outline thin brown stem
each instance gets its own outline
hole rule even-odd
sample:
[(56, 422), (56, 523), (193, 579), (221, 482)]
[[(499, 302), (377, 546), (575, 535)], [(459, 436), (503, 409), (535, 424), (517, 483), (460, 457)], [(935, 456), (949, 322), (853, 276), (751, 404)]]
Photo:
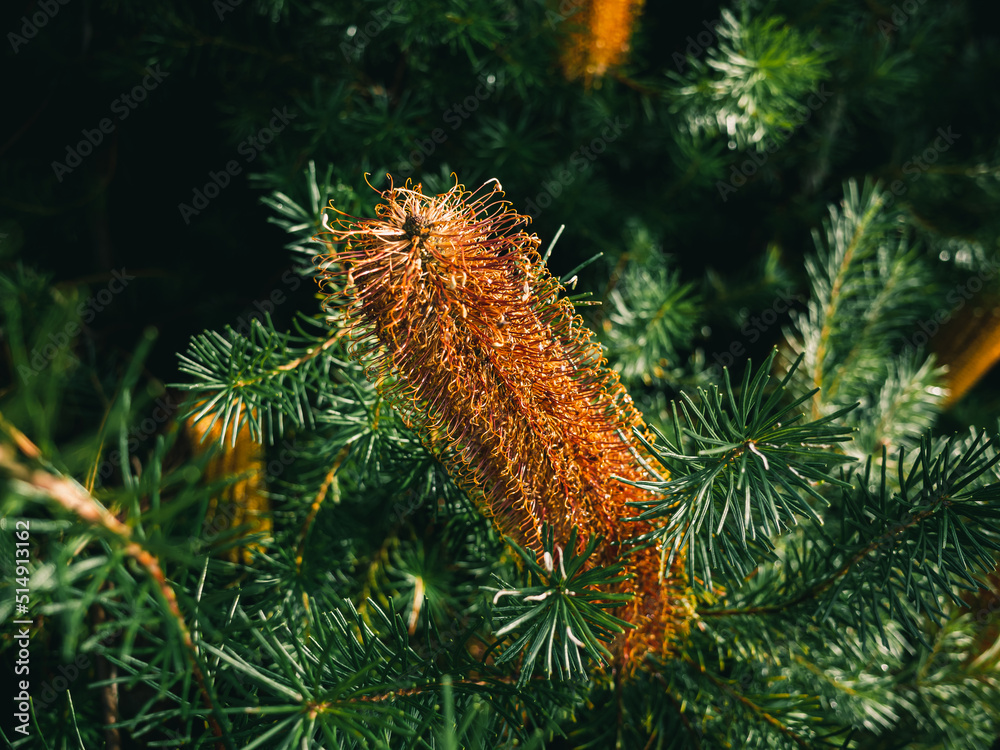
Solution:
[(314, 521), (317, 516), (330, 487), (333, 486), (335, 496), (339, 494), (336, 489), (336, 475), (342, 463), (346, 458), (350, 448), (349, 444), (340, 451), (325, 478), (312, 504), (298, 536), (297, 543), (296, 562), (297, 570), (301, 572), (304, 550), (308, 535)]
[(317, 356), (338, 342), (340, 338), (340, 333), (328, 339), (321, 344), (308, 350), (304, 355), (276, 368), (279, 371), (290, 371), (295, 369), (305, 362)]
[(871, 220), (881, 206), (881, 201), (876, 201), (874, 206), (858, 223), (850, 243), (845, 252), (832, 285), (829, 298), (823, 310), (823, 323), (816, 352), (812, 376), (813, 386), (820, 389), (813, 398), (813, 419), (819, 418), (820, 413), (819, 409), (823, 395), (823, 366), (833, 329), (831, 323), (839, 305), (841, 292), (856, 251), (860, 245), (860, 241)]
[[(137, 562), (155, 582), (177, 628), (188, 654), (194, 676), (206, 706), (210, 711), (208, 721), (214, 735), (223, 738), (222, 729), (214, 715), (217, 711), (198, 661), (198, 651), (179, 605), (176, 594), (169, 583), (157, 558), (133, 539), (130, 529), (113, 515), (97, 500), (75, 482), (40, 469), (32, 469), (22, 464), (7, 446), (0, 445), (0, 468), (15, 480), (26, 485), (33, 491), (47, 496), (61, 508), (94, 527), (99, 527), (118, 539), (122, 546), (122, 551)], [(32, 445), (36, 456), (39, 451)]]
[[(96, 663), (99, 679), (106, 683), (100, 690), (101, 701), (105, 727), (104, 733), (105, 739), (105, 750), (121, 750), (121, 737), (117, 725), (119, 717), (119, 697), (116, 665), (110, 663), (103, 654), (97, 654)], [(95, 627), (106, 621), (106, 615), (102, 607), (97, 606), (94, 610)]]
[(874, 540), (857, 552), (836, 571), (828, 577), (818, 582), (790, 600), (778, 604), (754, 607), (699, 611), (698, 614), (704, 617), (712, 617), (736, 615), (763, 615), (774, 614), (789, 609), (818, 596), (829, 588), (855, 565), (871, 553), (935, 512), (941, 503), (947, 502), (947, 498), (942, 498), (933, 507), (914, 515), (906, 522), (894, 526), (886, 533)]
[(805, 748), (809, 747), (805, 740), (792, 730), (762, 708), (742, 694), (734, 689), (724, 681), (711, 674), (700, 665), (688, 657), (684, 657), (684, 661), (701, 674), (716, 687), (725, 692), (753, 713), (776, 729), (782, 734), (793, 741), (797, 746)]

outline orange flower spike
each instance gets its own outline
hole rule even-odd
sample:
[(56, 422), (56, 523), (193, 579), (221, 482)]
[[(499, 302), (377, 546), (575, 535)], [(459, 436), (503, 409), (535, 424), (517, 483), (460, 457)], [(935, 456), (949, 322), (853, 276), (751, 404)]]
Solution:
[[(350, 354), (366, 364), (368, 377), (449, 470), (455, 480), (504, 532), (541, 555), (543, 523), (552, 525), (556, 540), (567, 540), (573, 526), (579, 527), (581, 549), (588, 535), (606, 537), (595, 562), (606, 565), (616, 562), (626, 540), (648, 530), (647, 525), (620, 521), (633, 513), (626, 503), (647, 497), (644, 491), (611, 478), (647, 479), (639, 460), (647, 454), (632, 430), (645, 431), (644, 422), (590, 334), (537, 254), (539, 239), (517, 228), (531, 220), (514, 212), (494, 179), (472, 193), (459, 184), (440, 196), (424, 196), (419, 185), (384, 190), (376, 219), (343, 218), (325, 241), (347, 245), (323, 260), (321, 284), (328, 293), (327, 309), (351, 334)], [(626, 571), (634, 576), (623, 588), (636, 594), (625, 617), (638, 627), (618, 642), (619, 656), (633, 667), (646, 650), (664, 652), (690, 615), (677, 565), (659, 582), (660, 557), (657, 549), (643, 549), (629, 557)]]
[(579, 11), (571, 16), (572, 30), (564, 42), (562, 61), (564, 71), (569, 80), (584, 76), (588, 82), (603, 76), (610, 70), (624, 63), (628, 55), (635, 25), (643, 5), (642, 0), (580, 0), (576, 5)]

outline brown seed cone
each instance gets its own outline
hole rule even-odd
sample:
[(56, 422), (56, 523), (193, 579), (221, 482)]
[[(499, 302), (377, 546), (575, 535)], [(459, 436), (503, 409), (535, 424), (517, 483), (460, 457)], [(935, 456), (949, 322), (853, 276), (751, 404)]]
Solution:
[[(472, 193), (459, 184), (440, 196), (424, 196), (420, 185), (386, 189), (375, 219), (348, 219), (320, 240), (347, 245), (321, 261), (328, 308), (335, 322), (349, 330), (351, 354), (366, 364), (368, 375), (461, 486), (494, 521), (500, 531), (541, 555), (542, 524), (552, 525), (557, 543), (565, 543), (574, 525), (580, 529), (581, 547), (587, 535), (605, 536), (595, 563), (613, 564), (627, 548), (623, 542), (649, 529), (645, 524), (620, 520), (635, 513), (625, 503), (648, 498), (648, 493), (614, 479), (647, 480), (641, 462), (649, 457), (632, 430), (645, 431), (644, 422), (571, 303), (559, 297), (562, 287), (547, 271), (538, 253), (539, 238), (516, 229), (531, 220), (513, 211), (494, 180)], [(624, 666), (634, 667), (647, 650), (663, 653), (691, 615), (678, 563), (660, 579), (660, 554), (655, 548), (636, 551), (625, 560), (631, 579), (624, 588), (636, 595), (623, 616), (637, 627), (615, 644)]]

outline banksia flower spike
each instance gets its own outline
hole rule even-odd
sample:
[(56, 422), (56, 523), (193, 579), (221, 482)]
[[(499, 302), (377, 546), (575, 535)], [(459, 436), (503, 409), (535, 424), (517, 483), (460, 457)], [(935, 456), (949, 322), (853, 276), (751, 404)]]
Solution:
[[(460, 184), (440, 196), (424, 196), (420, 186), (391, 187), (383, 192), (376, 219), (343, 218), (322, 240), (347, 245), (321, 261), (328, 311), (350, 336), (349, 352), (366, 365), (369, 378), (448, 469), (456, 481), (504, 533), (539, 556), (543, 553), (543, 524), (550, 524), (557, 542), (565, 544), (576, 526), (581, 544), (591, 535), (606, 538), (595, 563), (616, 563), (629, 548), (624, 542), (648, 530), (645, 524), (621, 521), (634, 513), (626, 503), (648, 498), (645, 491), (614, 479), (646, 480), (644, 447), (633, 431), (645, 431), (643, 420), (581, 320), (538, 254), (539, 239), (518, 229), (530, 220), (511, 209), (495, 179), (470, 193)], [(690, 615), (677, 563), (660, 578), (660, 554), (647, 547), (625, 557), (632, 599), (624, 618), (637, 627), (615, 643), (622, 662), (633, 667), (648, 650), (663, 652)]]
[[(636, 22), (643, 4), (640, 0), (579, 0), (569, 5), (570, 21), (576, 24), (565, 43), (562, 55), (563, 70), (570, 80), (583, 76), (588, 83), (605, 75), (608, 71), (625, 62), (630, 49), (630, 42)], [(568, 4), (564, 3), (559, 6), (560, 11)]]
[(949, 366), (946, 381), (948, 395), (941, 406), (946, 409), (955, 405), (1000, 359), (1000, 301), (989, 295), (981, 294), (946, 324), (934, 339), (934, 347), (941, 362)]
[(261, 552), (266, 548), (262, 540), (271, 534), (272, 524), (265, 480), (264, 452), (262, 445), (254, 440), (247, 421), (233, 427), (232, 441), (224, 441), (223, 419), (214, 419), (211, 412), (199, 420), (194, 414), (184, 422), (184, 433), (194, 454), (201, 455), (210, 450), (214, 452), (205, 465), (203, 475), (206, 485), (229, 479), (229, 483), (211, 499), (205, 531), (208, 540), (222, 540), (235, 530), (240, 529), (239, 537), (256, 536), (260, 538), (248, 544), (228, 547), (223, 554), (230, 562), (251, 564), (254, 551)]

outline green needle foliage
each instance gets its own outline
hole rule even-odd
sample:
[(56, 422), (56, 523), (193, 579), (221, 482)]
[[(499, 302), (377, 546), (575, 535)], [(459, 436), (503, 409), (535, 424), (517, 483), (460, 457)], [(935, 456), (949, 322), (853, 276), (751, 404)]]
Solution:
[[(806, 262), (812, 286), (808, 311), (793, 315), (795, 329), (789, 340), (794, 352), (801, 353), (804, 362), (797, 375), (800, 387), (820, 388), (814, 399), (812, 414), (828, 413), (854, 401), (862, 405), (849, 422), (862, 430), (858, 445), (867, 452), (876, 451), (880, 445), (895, 444), (928, 428), (933, 421), (935, 403), (944, 395), (938, 385), (942, 373), (922, 349), (927, 338), (917, 326), (933, 316), (940, 293), (931, 282), (932, 268), (912, 244), (911, 233), (896, 210), (886, 209), (886, 193), (869, 182), (860, 191), (855, 183), (848, 183), (842, 205), (832, 209), (823, 233), (813, 232), (817, 255)], [(898, 431), (895, 435), (885, 433), (889, 428)]]
[(603, 611), (621, 605), (631, 597), (627, 594), (606, 592), (608, 588), (625, 580), (619, 573), (623, 566), (582, 568), (600, 542), (600, 538), (591, 538), (581, 553), (576, 553), (577, 537), (575, 527), (564, 546), (556, 544), (550, 527), (545, 528), (543, 561), (512, 542), (508, 541), (523, 560), (529, 581), (535, 585), (514, 587), (497, 577), (498, 588), (493, 598), (493, 617), (501, 626), (495, 631), (498, 639), (513, 633), (519, 634), (516, 640), (504, 649), (497, 661), (498, 665), (513, 659), (524, 651), (524, 657), (520, 665), (520, 684), (525, 684), (534, 672), (540, 655), (544, 652), (544, 667), (547, 676), (570, 680), (586, 678), (588, 672), (583, 655), (598, 663), (609, 663), (612, 656), (606, 645), (630, 624)]
[[(248, 543), (232, 530), (212, 531), (211, 500), (239, 477), (208, 484), (198, 479), (214, 452), (181, 461), (171, 451), (179, 433), (156, 436), (144, 461), (110, 461), (111, 473), (102, 470), (104, 439), (126, 455), (151, 395), (138, 393), (141, 363), (153, 340), (147, 336), (126, 366), (100, 433), (63, 453), (63, 468), (27, 455), (12, 422), (4, 422), (4, 507), (11, 517), (28, 517), (46, 545), (30, 577), (39, 612), (65, 624), (50, 646), (63, 661), (85, 658), (89, 681), (55, 700), (66, 722), (36, 710), (33, 729), (52, 742), (97, 742), (101, 695), (112, 688), (135, 705), (116, 727), (147, 747), (471, 747), (644, 745), (782, 747), (875, 747), (897, 731), (928, 744), (989, 736), (996, 720), (997, 648), (980, 645), (995, 612), (987, 602), (969, 610), (995, 566), (1000, 542), (1000, 498), (996, 442), (977, 431), (962, 439), (914, 435), (911, 424), (935, 418), (931, 366), (893, 333), (913, 312), (896, 309), (871, 279), (897, 279), (907, 289), (924, 273), (919, 262), (908, 282), (893, 253), (914, 257), (879, 221), (875, 187), (860, 195), (851, 186), (832, 226), (855, 250), (832, 258), (823, 241), (809, 267), (817, 300), (790, 330), (797, 360), (779, 375), (777, 351), (734, 384), (724, 369), (722, 385), (680, 394), (665, 426), (647, 446), (656, 461), (644, 486), (656, 495), (635, 512), (655, 528), (640, 541), (659, 545), (665, 559), (683, 554), (696, 606), (689, 629), (666, 658), (655, 657), (628, 680), (606, 674), (610, 643), (626, 624), (611, 613), (628, 597), (607, 591), (621, 580), (620, 567), (584, 569), (601, 540), (547, 540), (541, 557), (503, 541), (380, 399), (319, 317), (300, 316), (293, 331), (279, 331), (268, 315), (247, 330), (200, 334), (180, 361), (192, 399), (176, 413), (219, 420), (218, 449), (233, 445), (241, 422), (268, 447), (265, 473), (275, 525), (247, 566), (212, 557), (212, 551)], [(116, 509), (130, 522), (114, 532), (32, 484), (39, 476), (72, 477), (95, 480), (75, 487), (81, 501)], [(4, 308), (11, 340), (29, 342), (64, 319), (68, 309), (53, 297), (36, 315), (25, 305)], [(323, 223), (287, 196), (277, 197), (293, 239)], [(894, 456), (852, 449), (851, 435), (902, 436)], [(45, 371), (23, 382), (25, 399), (4, 410), (28, 426), (17, 406), (60, 384)], [(39, 289), (38, 276), (21, 272), (2, 279), (15, 300)], [(835, 322), (851, 308), (891, 320), (858, 328)], [(149, 553), (169, 576), (155, 578), (136, 548)], [(818, 389), (800, 373), (810, 361), (822, 384)], [(852, 384), (825, 401), (825, 383)], [(871, 426), (852, 427), (857, 410), (866, 410)], [(842, 393), (858, 394), (862, 405), (841, 405)], [(310, 166), (310, 195), (323, 193)], [(865, 364), (847, 372), (838, 357)]]
[(798, 516), (820, 521), (818, 510), (829, 503), (814, 485), (848, 486), (831, 470), (852, 459), (827, 449), (833, 444), (849, 440), (850, 429), (833, 424), (851, 409), (799, 425), (803, 415), (797, 409), (812, 393), (783, 404), (784, 390), (798, 364), (768, 393), (769, 373), (777, 353), (773, 353), (752, 378), (749, 365), (736, 397), (726, 370), (726, 398), (717, 387), (700, 393), (700, 405), (684, 394), (672, 418), (676, 442), (660, 434), (660, 442), (646, 445), (669, 472), (669, 480), (635, 483), (662, 497), (637, 504), (639, 520), (663, 521), (661, 525), (640, 540), (656, 539), (670, 558), (685, 550), (688, 574), (712, 586), (713, 570), (738, 579), (743, 577), (758, 563), (758, 556), (774, 549), (768, 538), (797, 523)]
[(693, 338), (692, 322), (698, 318), (699, 306), (691, 285), (681, 282), (679, 275), (663, 267), (658, 257), (647, 264), (629, 264), (619, 285), (608, 296), (605, 323), (605, 339), (609, 352), (625, 382), (651, 381), (651, 375), (661, 381), (681, 358), (679, 352), (689, 347)]
[(1000, 547), (1000, 514), (997, 507), (1000, 491), (992, 471), (1000, 459), (993, 441), (978, 435), (965, 440), (951, 439), (933, 446), (926, 441), (911, 459), (901, 450), (895, 468), (897, 472), (894, 492), (888, 481), (888, 465), (883, 456), (880, 479), (873, 483), (870, 460), (857, 479), (854, 492), (845, 494), (842, 504), (841, 534), (835, 556), (843, 560), (841, 577), (822, 596), (827, 612), (846, 595), (846, 605), (853, 614), (851, 625), (864, 641), (873, 621), (884, 641), (883, 621), (893, 620), (914, 640), (922, 639), (921, 620), (941, 623), (946, 617), (945, 600), (962, 607), (958, 592), (978, 589), (975, 575), (987, 574), (995, 568), (995, 556)]
[[(779, 16), (753, 18), (750, 14), (751, 3), (744, 3), (740, 19), (730, 10), (723, 10), (721, 17), (712, 27), (718, 43), (710, 48), (705, 58), (691, 57), (684, 61), (685, 72), (668, 74), (674, 83), (675, 110), (684, 115), (692, 134), (697, 135), (703, 131), (726, 136), (731, 149), (774, 150), (811, 117), (810, 108), (802, 104), (829, 75), (825, 67), (828, 57), (811, 38), (802, 35)], [(814, 99), (816, 107), (823, 99)]]

